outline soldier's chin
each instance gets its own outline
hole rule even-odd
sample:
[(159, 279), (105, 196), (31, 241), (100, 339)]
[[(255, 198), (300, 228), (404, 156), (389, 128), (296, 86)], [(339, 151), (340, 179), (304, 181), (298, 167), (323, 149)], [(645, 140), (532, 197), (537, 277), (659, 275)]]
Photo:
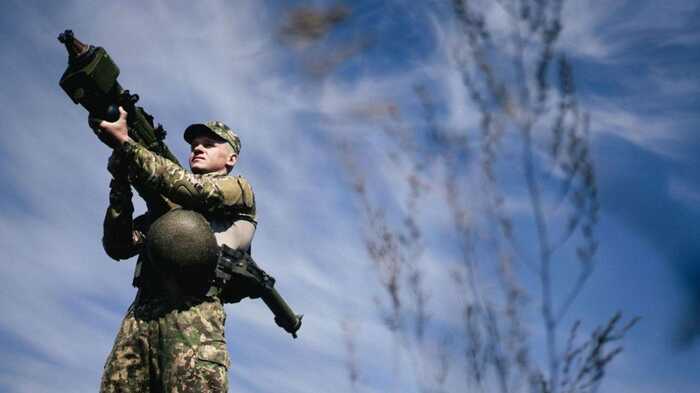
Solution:
[(199, 162), (195, 162), (190, 164), (190, 168), (192, 172), (193, 173), (198, 174), (202, 174), (207, 172), (207, 168), (204, 166), (197, 165), (199, 164)]

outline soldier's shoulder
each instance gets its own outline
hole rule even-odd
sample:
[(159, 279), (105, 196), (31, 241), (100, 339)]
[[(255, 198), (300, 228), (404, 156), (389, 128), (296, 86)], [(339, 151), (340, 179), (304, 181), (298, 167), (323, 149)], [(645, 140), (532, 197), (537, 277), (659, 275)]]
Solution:
[(245, 176), (239, 174), (237, 175), (231, 175), (227, 176), (230, 177), (237, 180), (237, 181), (241, 181), (244, 182), (249, 183), (249, 182)]
[(224, 185), (236, 185), (240, 187), (252, 188), (250, 183), (244, 176), (240, 175), (218, 174), (206, 174), (202, 175), (198, 175), (204, 177), (208, 177), (214, 180), (218, 183)]
[(253, 188), (250, 182), (243, 176), (238, 175), (233, 178), (235, 178), (242, 192), (242, 199), (245, 206), (251, 207), (255, 207), (255, 200), (254, 195)]
[(239, 175), (231, 176), (226, 175), (221, 177), (218, 183), (224, 198), (224, 203), (227, 205), (241, 205), (248, 208), (254, 208), (255, 202), (253, 190), (251, 185), (245, 177)]
[(239, 183), (242, 188), (246, 188), (252, 190), (252, 185), (248, 179), (241, 175), (237, 175), (232, 177)]

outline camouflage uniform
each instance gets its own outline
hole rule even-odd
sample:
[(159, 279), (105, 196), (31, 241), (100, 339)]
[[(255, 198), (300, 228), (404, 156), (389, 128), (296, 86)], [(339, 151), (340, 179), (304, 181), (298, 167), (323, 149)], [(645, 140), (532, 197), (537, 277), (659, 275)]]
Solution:
[(111, 183), (110, 204), (105, 217), (103, 244), (108, 254), (116, 259), (125, 259), (140, 253), (134, 283), (139, 289), (136, 297), (123, 321), (104, 369), (100, 392), (227, 392), (229, 357), (224, 336), (225, 314), (223, 305), (217, 297), (207, 296), (206, 290), (174, 295), (172, 282), (163, 274), (155, 271), (153, 265), (141, 251), (144, 238), (153, 219), (151, 211), (132, 220), (131, 183), (143, 193), (160, 194), (178, 205), (201, 213), (210, 221), (248, 220), (255, 224), (255, 203), (252, 190), (248, 182), (241, 177), (214, 174), (194, 175), (168, 160), (156, 155), (137, 143), (126, 142), (121, 153), (127, 167), (128, 179), (116, 177)]

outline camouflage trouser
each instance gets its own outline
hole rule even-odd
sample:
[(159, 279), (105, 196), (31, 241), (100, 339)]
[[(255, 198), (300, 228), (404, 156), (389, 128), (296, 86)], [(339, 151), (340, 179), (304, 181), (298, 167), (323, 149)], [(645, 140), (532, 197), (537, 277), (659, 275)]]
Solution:
[(200, 299), (188, 301), (176, 306), (161, 301), (135, 302), (130, 308), (117, 335), (114, 346), (107, 360), (102, 378), (101, 392), (177, 393), (194, 392), (228, 392), (228, 377), (229, 357), (224, 336), (225, 313), (222, 304), (216, 299)]

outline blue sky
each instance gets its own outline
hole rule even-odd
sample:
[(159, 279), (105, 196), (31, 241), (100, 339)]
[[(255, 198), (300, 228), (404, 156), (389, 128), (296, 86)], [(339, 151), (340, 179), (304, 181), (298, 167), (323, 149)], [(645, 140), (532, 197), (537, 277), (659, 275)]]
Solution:
[[(360, 55), (350, 58), (320, 80), (306, 74), (297, 54), (305, 49), (284, 47), (275, 36), (284, 10), (266, 2), (147, 2), (41, 2), (7, 1), (0, 12), (0, 72), (2, 76), (0, 152), (0, 246), (4, 253), (0, 267), (0, 392), (94, 392), (118, 325), (135, 292), (130, 285), (134, 261), (114, 263), (101, 251), (100, 238), (109, 178), (104, 166), (109, 152), (89, 131), (84, 110), (72, 104), (57, 84), (67, 60), (55, 36), (70, 27), (82, 41), (104, 46), (121, 67), (120, 83), (143, 97), (141, 103), (169, 132), (167, 142), (183, 163), (187, 150), (180, 134), (188, 124), (218, 118), (238, 130), (244, 144), (236, 172), (248, 177), (256, 191), (260, 222), (254, 244), (255, 258), (278, 279), (278, 288), (294, 308), (305, 315), (299, 340), (293, 341), (276, 326), (263, 303), (250, 301), (228, 307), (227, 335), (232, 356), (231, 390), (241, 392), (284, 392), (352, 391), (346, 375), (343, 320), (357, 322), (357, 353), (360, 369), (358, 392), (414, 391), (412, 376), (395, 357), (393, 340), (378, 318), (373, 296), (381, 292), (364, 248), (360, 215), (334, 141), (345, 138), (368, 143), (367, 154), (384, 149), (375, 124), (355, 117), (386, 101), (410, 108), (413, 84), (428, 81), (440, 91), (439, 117), (447, 126), (468, 129), (477, 122), (458, 77), (444, 54), (453, 38), (432, 3), (355, 2), (352, 16), (331, 39), (367, 39), (375, 43)], [(625, 352), (610, 367), (601, 392), (694, 392), (700, 381), (697, 371), (700, 354), (698, 327), (679, 345), (682, 326), (700, 315), (700, 234), (695, 224), (700, 220), (700, 139), (697, 135), (700, 88), (700, 8), (693, 1), (571, 1), (564, 10), (565, 26), (560, 45), (573, 62), (581, 105), (591, 114), (591, 145), (598, 176), (602, 218), (596, 232), (600, 241), (597, 269), (570, 314), (592, 328), (618, 310), (643, 319), (624, 339)], [(424, 229), (449, 236), (443, 211), (422, 222)], [(377, 168), (376, 175), (390, 180), (398, 175), (390, 164), (381, 160), (364, 162)], [(440, 284), (440, 254), (427, 254), (431, 280)], [(459, 380), (449, 380), (452, 390), (460, 390)], [(434, 305), (438, 316), (446, 307)]]

